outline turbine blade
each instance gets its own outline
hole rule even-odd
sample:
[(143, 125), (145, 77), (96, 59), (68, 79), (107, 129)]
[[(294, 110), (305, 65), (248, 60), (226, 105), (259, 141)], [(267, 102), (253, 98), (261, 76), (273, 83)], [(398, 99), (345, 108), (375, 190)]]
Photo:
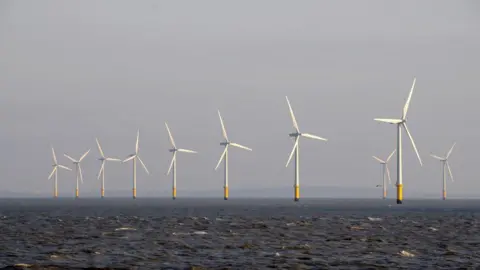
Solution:
[(453, 181), (454, 183), (453, 175), (450, 167), (448, 161), (446, 161), (447, 166), (452, 183)]
[(298, 124), (294, 115), (294, 113), (290, 103), (288, 97), (286, 96), (287, 103), (289, 107), (290, 114), (292, 119), (293, 125), (297, 132), (300, 133), (299, 129)]
[(59, 167), (66, 170), (72, 171), (73, 170), (68, 167), (61, 165), (56, 165)]
[(371, 156), (379, 162), (382, 163), (386, 163), (386, 162), (379, 158), (375, 156)]
[(197, 153), (197, 152), (193, 150), (183, 149), (177, 149), (178, 152), (193, 153)]
[(121, 162), (122, 160), (115, 158), (105, 158), (105, 160), (110, 161), (117, 161)]
[(80, 177), (81, 182), (83, 185), (83, 175), (80, 163), (77, 164)]
[(52, 150), (53, 160), (56, 165), (58, 163), (57, 160), (55, 152), (53, 147), (52, 146)]
[(173, 153), (175, 154), (173, 154), (171, 162), (169, 168), (167, 172), (167, 175), (169, 175), (171, 171), (171, 170), (173, 167), (173, 165), (176, 159), (176, 152)]
[(415, 85), (416, 81), (416, 77), (414, 77), (413, 82), (409, 95), (407, 99), (403, 110), (403, 114), (402, 119), (406, 119), (407, 114), (411, 99)]
[(286, 164), (286, 166), (287, 168), (289, 164), (298, 145), (299, 139), (299, 137), (297, 137), (295, 141), (295, 143), (291, 152), (289, 156), (289, 158)]
[(138, 152), (139, 146), (139, 130), (137, 130), (137, 136), (135, 150), (135, 154), (139, 153)]
[(228, 138), (227, 133), (225, 128), (224, 123), (219, 110), (218, 109), (218, 113), (221, 124), (223, 136), (226, 141), (228, 141)]
[(167, 122), (165, 122), (165, 124), (169, 137), (171, 143), (174, 149), (175, 147), (176, 149), (176, 146), (172, 135), (168, 126)]
[(139, 156), (137, 156), (138, 159), (147, 173), (148, 175), (149, 173), (149, 172), (147, 168)]
[(98, 149), (102, 158), (105, 158), (104, 153), (97, 138), (96, 137), (96, 141)]
[(324, 141), (328, 141), (327, 139), (314, 135), (307, 133), (303, 133), (300, 135), (308, 138), (320, 140)]
[(55, 165), (51, 173), (48, 178), (48, 180), (50, 180), (54, 174), (57, 169), (57, 165), (56, 167)]
[(403, 122), (403, 126), (404, 126), (407, 133), (409, 137), (413, 147), (417, 156), (421, 166), (423, 166), (423, 164), (418, 151), (416, 147), (415, 143), (411, 134), (409, 131), (409, 130), (405, 122)]
[(392, 151), (392, 152), (388, 157), (386, 161), (387, 164), (389, 161), (392, 157), (396, 151), (396, 149)]
[(66, 154), (64, 154), (64, 156), (71, 160), (73, 162), (79, 162)]
[(434, 158), (442, 161), (445, 160), (444, 158), (437, 156), (433, 154), (430, 154), (430, 156)]
[(79, 160), (80, 163), (86, 156), (87, 156), (90, 151), (90, 149), (84, 153)]
[(252, 149), (242, 145), (235, 143), (231, 143), (229, 144), (235, 147), (244, 149), (250, 151), (252, 151)]
[(389, 184), (391, 184), (391, 180), (390, 173), (387, 163), (385, 166), (386, 168), (388, 180)]
[(393, 124), (397, 124), (402, 122), (402, 120), (398, 119), (387, 119), (379, 118), (375, 118), (374, 120), (379, 122), (383, 122)]
[(452, 152), (456, 144), (456, 142), (454, 142), (454, 143), (449, 151), (446, 156), (446, 159), (448, 159)]
[(217, 170), (221, 162), (226, 154), (226, 153), (228, 150), (228, 145), (226, 145), (224, 150), (215, 168), (215, 170)]
[(97, 180), (99, 180), (102, 173), (104, 169), (105, 161), (102, 161), (102, 164), (100, 170), (98, 174)]
[(123, 159), (123, 163), (124, 163), (131, 160), (136, 157), (135, 153), (134, 155), (132, 155), (124, 160)]

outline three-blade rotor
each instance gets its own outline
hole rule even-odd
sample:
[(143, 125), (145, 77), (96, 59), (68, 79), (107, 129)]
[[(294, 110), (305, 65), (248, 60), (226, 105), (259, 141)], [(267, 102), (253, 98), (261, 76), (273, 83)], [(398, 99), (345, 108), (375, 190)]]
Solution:
[(374, 119), (375, 121), (387, 123), (392, 124), (401, 125), (405, 130), (408, 136), (419, 161), (420, 165), (423, 166), (423, 163), (412, 136), (408, 128), (407, 123), (407, 114), (414, 89), (416, 81), (416, 77), (414, 77), (413, 81), (412, 86), (405, 104), (402, 113), (402, 118), (400, 119), (394, 119), (376, 118)]
[(172, 146), (172, 149), (169, 151), (173, 153), (172, 160), (171, 160), (169, 168), (166, 174), (169, 175), (172, 169), (174, 164), (176, 161), (176, 154), (177, 152), (192, 153), (198, 153), (195, 151), (187, 149), (177, 148), (171, 132), (167, 123), (166, 121), (165, 124), (169, 136), (170, 142)]
[(138, 153), (139, 149), (139, 130), (137, 130), (137, 134), (135, 148), (135, 153), (130, 155), (124, 160), (121, 162), (124, 163), (134, 159), (138, 159), (140, 162), (145, 171), (149, 174), (149, 172), (147, 168), (140, 157)]
[(53, 147), (51, 147), (52, 151), (53, 165), (52, 164), (53, 168), (51, 172), (51, 173), (48, 178), (50, 180), (53, 176), (56, 171), (60, 168), (71, 171), (73, 170), (65, 166), (58, 164), (58, 163), (55, 152)]
[(396, 151), (396, 149), (391, 152), (391, 153), (387, 158), (385, 161), (375, 156), (371, 156), (385, 167), (385, 170), (387, 174), (389, 185), (391, 182), (390, 171), (388, 167), (388, 163), (389, 161), (393, 156)]
[(444, 166), (446, 166), (450, 177), (451, 181), (454, 182), (453, 176), (448, 160), (456, 144), (456, 142), (454, 142), (450, 149), (447, 153), (445, 157), (441, 157), (433, 154), (430, 154), (430, 156), (438, 160), (439, 160), (444, 163)]
[(101, 176), (104, 171), (105, 166), (105, 162), (108, 161), (114, 161), (121, 162), (122, 160), (115, 158), (105, 157), (104, 153), (102, 149), (98, 139), (96, 138), (95, 138), (97, 145), (101, 158), (98, 159), (102, 162), (100, 170), (98, 174), (97, 179), (100, 179)]
[(220, 121), (222, 129), (222, 134), (225, 140), (225, 142), (219, 143), (225, 147), (223, 152), (215, 168), (215, 170), (217, 170), (220, 164), (226, 155), (228, 151), (229, 146), (231, 146), (243, 149), (248, 151), (252, 151), (252, 149), (246, 146), (244, 146), (240, 144), (229, 141), (224, 123), (221, 115), (219, 110), (218, 109), (218, 114)]
[(64, 156), (71, 160), (76, 166), (77, 168), (77, 172), (79, 175), (81, 183), (83, 183), (83, 175), (81, 167), (81, 161), (87, 156), (90, 151), (90, 149), (89, 149), (77, 160), (66, 154), (64, 154)]
[(301, 133), (297, 122), (291, 105), (289, 100), (287, 96), (286, 95), (286, 99), (289, 109), (290, 115), (292, 120), (293, 126), (296, 132), (291, 134), (290, 135), (290, 136), (295, 138), (295, 142), (292, 150), (289, 156), (288, 160), (286, 164), (287, 168), (298, 146), (300, 137), (304, 137), (318, 140), (327, 141), (327, 139), (311, 134), (307, 133)]

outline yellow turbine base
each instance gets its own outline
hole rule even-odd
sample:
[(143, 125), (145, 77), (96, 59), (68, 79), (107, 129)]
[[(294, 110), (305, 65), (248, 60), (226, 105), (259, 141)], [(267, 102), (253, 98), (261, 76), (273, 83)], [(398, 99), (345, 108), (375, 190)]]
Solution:
[(133, 188), (133, 198), (135, 199), (137, 196), (136, 192), (136, 188)]
[(79, 196), (79, 190), (77, 189), (75, 189), (75, 197), (78, 198)]
[(228, 186), (225, 186), (224, 189), (224, 200), (228, 200), (229, 193)]
[(403, 200), (403, 185), (401, 184), (397, 184), (397, 204), (402, 204)]
[(105, 191), (102, 187), (101, 192), (101, 197), (103, 198), (105, 195)]
[(172, 198), (175, 199), (176, 199), (177, 192), (176, 191), (176, 187), (173, 187), (172, 192)]
[(446, 200), (446, 195), (447, 197), (445, 189), (443, 192), (443, 200)]
[(299, 201), (300, 195), (300, 191), (299, 186), (294, 186), (294, 199), (295, 201)]
[(386, 199), (387, 196), (387, 192), (385, 190), (383, 193), (383, 199)]
[(58, 198), (58, 191), (56, 190), (54, 190), (54, 198)]

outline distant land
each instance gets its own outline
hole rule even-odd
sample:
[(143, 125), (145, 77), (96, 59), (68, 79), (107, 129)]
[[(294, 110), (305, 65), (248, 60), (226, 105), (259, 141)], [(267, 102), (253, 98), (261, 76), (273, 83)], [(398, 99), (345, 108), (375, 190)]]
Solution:
[[(306, 198), (381, 198), (381, 188), (370, 187), (343, 187), (321, 186), (301, 186), (301, 197)], [(291, 187), (281, 187), (258, 189), (236, 189), (231, 186), (230, 193), (230, 199), (241, 198), (281, 198), (290, 199), (293, 195), (293, 191)], [(184, 197), (193, 198), (214, 198), (223, 196), (223, 189), (211, 190), (200, 190), (194, 191), (190, 190), (184, 191), (179, 187), (177, 193), (178, 198)], [(53, 195), (50, 193), (33, 193), (4, 191), (0, 191), (0, 198), (49, 198)], [(441, 193), (405, 192), (404, 198), (427, 199), (440, 199)], [(143, 190), (139, 187), (137, 194), (139, 198), (145, 197), (152, 198), (156, 197), (163, 198), (170, 197), (170, 193), (164, 190), (160, 194), (150, 190)], [(123, 197), (127, 198), (131, 197), (131, 190), (106, 190), (106, 197)], [(480, 199), (480, 194), (448, 194), (450, 199), (460, 198), (465, 199)], [(80, 191), (80, 197), (91, 198), (99, 197), (99, 192), (84, 191)], [(73, 189), (70, 196), (67, 192), (61, 192), (59, 197), (74, 197)], [(391, 198), (395, 197), (396, 190), (390, 187), (388, 197)]]

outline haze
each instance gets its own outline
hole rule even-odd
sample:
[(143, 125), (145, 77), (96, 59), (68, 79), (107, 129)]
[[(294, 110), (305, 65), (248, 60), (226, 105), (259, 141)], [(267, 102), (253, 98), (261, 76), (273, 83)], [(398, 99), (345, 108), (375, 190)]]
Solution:
[[(233, 199), (237, 190), (265, 189), (269, 187), (291, 188), (293, 184), (293, 166), (284, 168), (293, 143), (288, 135), (293, 129), (285, 99), (288, 94), (302, 131), (328, 138), (327, 143), (306, 139), (301, 141), (301, 186), (365, 187), (374, 189), (381, 180), (380, 166), (371, 156), (385, 157), (395, 148), (396, 126), (374, 122), (374, 117), (399, 118), (414, 75), (418, 80), (409, 111), (409, 126), (424, 163), (423, 168), (419, 165), (409, 141), (404, 137), (404, 172), (405, 200), (411, 192), (441, 193), (441, 165), (428, 154), (444, 155), (453, 142), (458, 141), (450, 161), (456, 183), (448, 183), (448, 196), (480, 195), (480, 183), (477, 170), (480, 131), (479, 122), (480, 3), (472, 1), (179, 1), (0, 1), (0, 111), (2, 152), (0, 166), (0, 190), (52, 195), (52, 181), (47, 180), (52, 165), (50, 145), (54, 145), (60, 163), (74, 168), (62, 153), (78, 158), (86, 149), (93, 149), (82, 165), (85, 179), (79, 194), (99, 194), (100, 183), (96, 178), (100, 165), (94, 137), (99, 137), (106, 155), (123, 158), (134, 151), (136, 131), (140, 128), (140, 154), (152, 175), (138, 171), (138, 197), (149, 192), (168, 197), (172, 179), (165, 175), (170, 161), (169, 143), (164, 121), (168, 122), (178, 146), (199, 151), (197, 155), (178, 155), (178, 197), (198, 191), (212, 190), (222, 197), (223, 171), (213, 169), (223, 149), (219, 144), (222, 139), (217, 109), (221, 110), (230, 140), (252, 147), (254, 152), (230, 149), (230, 191)], [(106, 197), (110, 190), (131, 190), (132, 164), (108, 163), (106, 179)], [(75, 173), (60, 171), (59, 176), (60, 195), (73, 197)], [(395, 182), (396, 158), (392, 158), (390, 168)]]

